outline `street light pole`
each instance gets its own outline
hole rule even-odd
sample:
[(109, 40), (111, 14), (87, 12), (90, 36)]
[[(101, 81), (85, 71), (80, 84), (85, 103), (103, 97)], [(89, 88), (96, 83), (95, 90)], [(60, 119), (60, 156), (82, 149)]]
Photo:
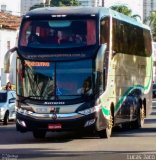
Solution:
[(44, 0), (43, 2), (44, 8), (45, 6), (46, 0)]
[(45, 4), (48, 6), (50, 6), (50, 4), (51, 0), (45, 0)]

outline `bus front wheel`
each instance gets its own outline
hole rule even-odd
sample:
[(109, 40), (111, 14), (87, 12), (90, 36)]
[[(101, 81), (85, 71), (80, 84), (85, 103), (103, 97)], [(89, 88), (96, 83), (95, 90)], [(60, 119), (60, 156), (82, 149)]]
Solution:
[(38, 139), (42, 139), (45, 138), (46, 132), (47, 131), (36, 130), (32, 132), (34, 133), (33, 134), (34, 138)]
[(99, 137), (102, 138), (110, 138), (112, 134), (113, 121), (113, 117), (111, 115), (107, 125), (107, 128), (103, 130), (99, 131), (98, 132)]

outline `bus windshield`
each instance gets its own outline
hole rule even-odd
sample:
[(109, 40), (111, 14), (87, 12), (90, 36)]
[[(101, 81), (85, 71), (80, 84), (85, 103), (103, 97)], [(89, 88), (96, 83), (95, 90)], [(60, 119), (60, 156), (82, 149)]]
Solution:
[[(29, 97), (33, 99), (43, 100), (47, 100), (64, 99), (73, 99), (78, 98), (83, 95), (91, 95), (92, 93), (92, 86), (93, 88), (92, 79), (92, 61), (90, 60), (79, 61), (69, 62), (39, 62), (25, 61), (23, 62), (19, 60), (21, 59), (17, 59), (17, 86), (21, 86), (17, 89), (17, 94), (25, 97)], [(86, 86), (84, 85), (88, 85), (88, 89), (82, 88)]]
[(96, 43), (96, 21), (93, 19), (89, 19), (85, 20), (41, 20), (25, 21), (22, 26), (21, 32), (20, 34), (19, 45), (23, 47), (38, 48), (65, 48), (78, 47), (91, 45), (95, 45)]

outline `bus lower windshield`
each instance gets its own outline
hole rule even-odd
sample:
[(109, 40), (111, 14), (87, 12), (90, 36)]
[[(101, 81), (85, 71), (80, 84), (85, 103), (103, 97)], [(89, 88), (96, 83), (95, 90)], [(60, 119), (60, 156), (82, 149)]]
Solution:
[(73, 99), (78, 98), (83, 95), (87, 95), (88, 96), (92, 94), (92, 86), (93, 88), (92, 79), (92, 61), (90, 60), (79, 61), (69, 62), (37, 62), (25, 61), (23, 62), (19, 60), (21, 59), (17, 59), (17, 94), (21, 96), (28, 97), (33, 98), (31, 99), (46, 100), (65, 99)]
[(94, 45), (96, 44), (96, 21), (93, 19), (88, 19), (86, 20), (41, 20), (25, 21), (22, 25), (21, 29), (19, 42), (20, 46), (24, 47), (37, 48), (67, 48), (83, 46)]

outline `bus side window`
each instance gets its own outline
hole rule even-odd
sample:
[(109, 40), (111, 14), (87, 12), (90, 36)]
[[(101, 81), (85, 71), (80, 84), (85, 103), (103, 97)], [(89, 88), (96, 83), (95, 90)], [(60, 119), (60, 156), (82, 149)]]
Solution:
[(103, 44), (105, 43), (110, 44), (108, 43), (109, 41), (109, 32), (110, 34), (109, 30), (110, 26), (109, 28), (109, 20), (110, 19), (106, 18), (102, 20), (101, 19), (100, 30), (100, 43)]

